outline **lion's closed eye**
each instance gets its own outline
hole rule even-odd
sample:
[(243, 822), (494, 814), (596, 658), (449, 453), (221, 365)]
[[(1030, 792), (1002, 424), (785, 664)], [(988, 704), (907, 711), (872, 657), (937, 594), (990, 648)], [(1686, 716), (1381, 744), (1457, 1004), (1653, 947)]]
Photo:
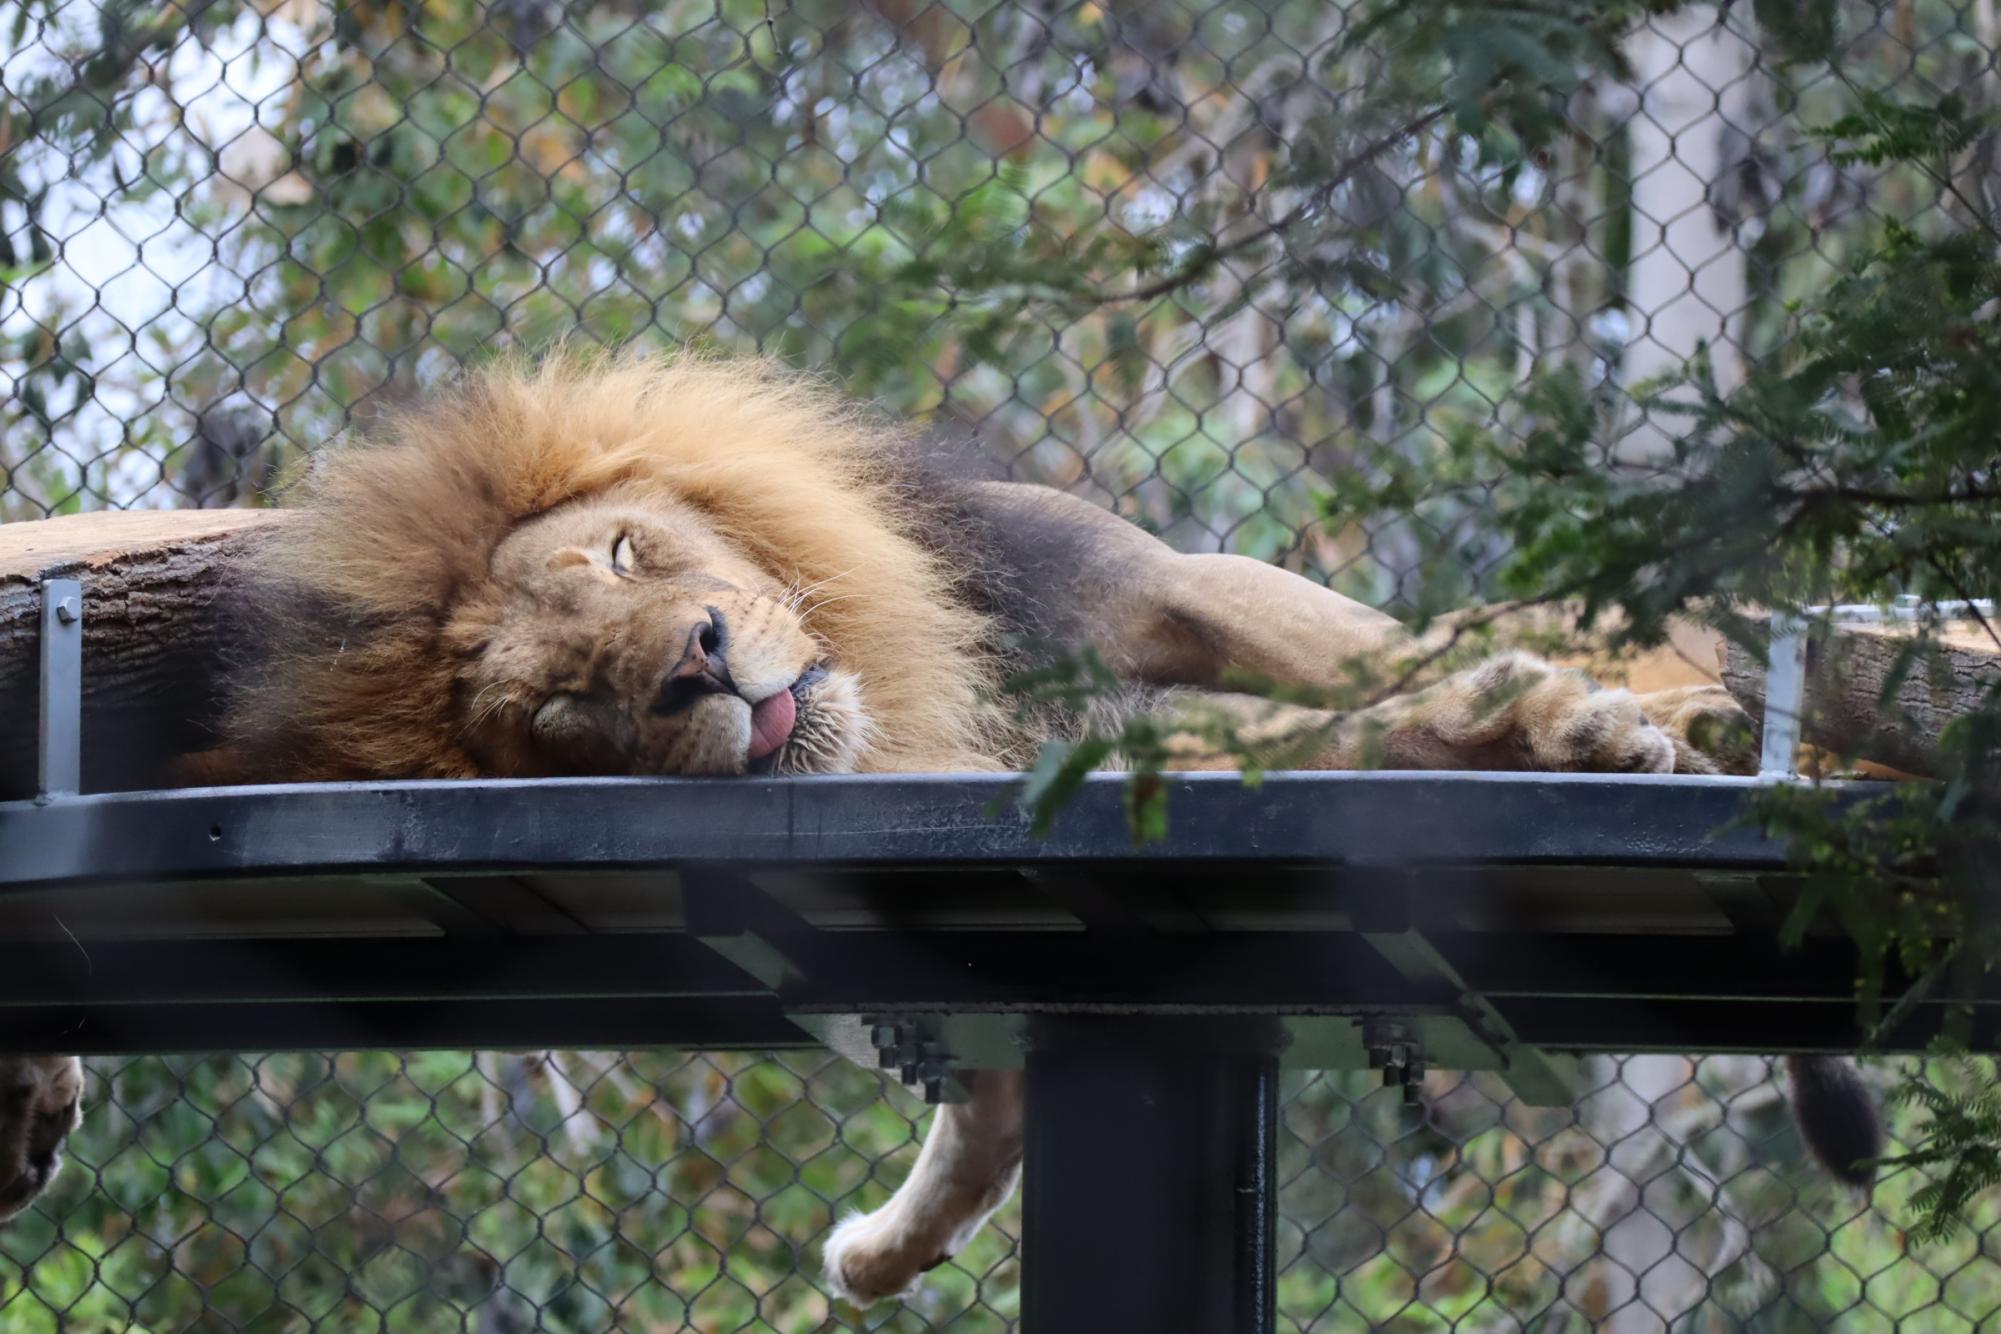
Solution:
[(637, 572), (638, 564), (632, 541), (629, 535), (620, 535), (612, 547), (611, 566), (614, 573), (622, 575), (629, 575)]
[(553, 694), (532, 714), (530, 732), (538, 743), (568, 765), (607, 772), (618, 770), (634, 739), (632, 725), (623, 712), (609, 701), (565, 691)]
[(594, 733), (598, 727), (586, 702), (578, 695), (568, 692), (559, 692), (550, 696), (535, 712), (531, 720), (531, 730), (538, 739), (552, 743), (571, 742)]

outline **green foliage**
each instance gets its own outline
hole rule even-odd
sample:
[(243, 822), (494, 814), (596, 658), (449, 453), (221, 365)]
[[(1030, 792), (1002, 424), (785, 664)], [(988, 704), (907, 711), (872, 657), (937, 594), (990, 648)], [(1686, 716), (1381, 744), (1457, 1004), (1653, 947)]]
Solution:
[(1906, 1078), (1893, 1095), (1893, 1102), (1919, 1106), (1929, 1114), (1923, 1147), (1896, 1160), (1910, 1166), (1944, 1165), (1947, 1171), (1914, 1193), (1910, 1204), (1921, 1215), (1913, 1234), (1922, 1242), (1948, 1241), (1965, 1226), (1965, 1217), (1981, 1193), (2001, 1185), (2001, 1085), (1997, 1085), (1992, 1064), (1957, 1055), (1936, 1078)]
[(1971, 112), (1962, 98), (1951, 95), (1933, 104), (1903, 104), (1884, 94), (1866, 90), (1859, 93), (1855, 110), (1824, 127), (1819, 134), (1833, 145), (1829, 160), (1843, 164), (1863, 163), (1874, 167), (1893, 162), (1944, 162), (1993, 131), (1997, 122), (1994, 111)]
[[(1737, 390), (1722, 394), (1700, 363), (1651, 390), (1646, 405), (1686, 423), (1667, 456), (1622, 462), (1608, 446), (1614, 419), (1573, 376), (1538, 384), (1526, 398), (1536, 425), (1521, 448), (1494, 442), (1487, 454), (1516, 484), (1504, 518), (1516, 543), (1507, 578), (1523, 594), (1583, 598), (1589, 616), (1609, 606), (1625, 614), (1624, 636), (1657, 643), (1671, 614), (1702, 616), (1756, 651), (1763, 641), (1745, 608), (1805, 616), (1814, 604), (1980, 598), (2001, 586), (2001, 453), (1992, 426), (2001, 416), (2001, 257), (1987, 228), (1930, 239), (1891, 225), (1878, 248), (1796, 316), (1797, 332), (1785, 360), (1757, 368)], [(1970, 996), (2001, 954), (2001, 690), (1990, 689), (1941, 737), (1938, 774), (1847, 805), (1821, 790), (1780, 787), (1758, 797), (1756, 819), (1788, 842), (1809, 879), (1788, 928), (1795, 937), (1823, 913), (1840, 919), (1863, 949), (1862, 1001), (1882, 1033), (1906, 1017), (1911, 1000), (1938, 990)], [(1993, 1183), (2001, 1123), (1994, 1119), (1991, 1084), (1954, 1099), (1909, 1081), (1900, 1095), (1933, 1113), (1926, 1143), (1903, 1163), (1950, 1165), (1945, 1176), (1913, 1199), (1921, 1237), (1946, 1237), (1976, 1192)], [(1871, 99), (1828, 130), (1849, 160), (1877, 163), (1949, 156), (1985, 131), (1953, 98), (1924, 111)], [(1943, 669), (1934, 627), (1922, 623), (1901, 664), (1905, 673)], [(1903, 992), (1883, 996), (1893, 969)], [(1897, 680), (1877, 703), (1892, 710)]]
[(1386, 40), (1407, 60), (1435, 65), (1440, 75), (1434, 94), (1460, 129), (1505, 161), (1510, 156), (1535, 152), (1569, 129), (1564, 100), (1592, 76), (1629, 77), (1620, 41), (1636, 18), (1654, 7), (1634, 0), (1502, 0), (1498, 3), (1425, 0), (1391, 0), (1370, 9), (1346, 39), (1350, 50)]
[(1826, 61), (1836, 54), (1842, 7), (1833, 0), (1754, 0), (1753, 10), (1759, 29), (1766, 39), (1770, 52), (1781, 59), (1804, 62)]

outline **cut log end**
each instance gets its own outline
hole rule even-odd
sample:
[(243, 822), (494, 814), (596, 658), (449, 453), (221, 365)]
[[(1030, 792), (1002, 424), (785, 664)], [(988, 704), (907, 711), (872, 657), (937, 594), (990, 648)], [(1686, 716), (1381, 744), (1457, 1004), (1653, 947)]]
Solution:
[[(1946, 725), (1979, 709), (2001, 684), (2001, 648), (1985, 628), (1970, 622), (1951, 622), (1932, 629), (1929, 653), (1913, 660), (1907, 655), (1919, 628), (1909, 623), (1841, 624), (1808, 639), (1802, 740), (1840, 759), (1866, 761), (1907, 775), (1937, 776), (1942, 767), (1938, 744)], [(1723, 671), (1725, 686), (1760, 726), (1765, 712), (1766, 660), (1734, 644), (1729, 645)]]

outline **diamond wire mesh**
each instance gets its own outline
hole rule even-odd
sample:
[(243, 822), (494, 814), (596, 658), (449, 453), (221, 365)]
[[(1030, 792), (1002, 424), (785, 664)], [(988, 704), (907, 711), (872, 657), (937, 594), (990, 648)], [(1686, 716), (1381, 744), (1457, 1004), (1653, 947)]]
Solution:
[[(0, 519), (102, 508), (261, 503), (265, 484), (355, 419), (495, 345), (706, 338), (829, 369), (886, 407), (977, 436), (1013, 474), (1087, 494), (1186, 547), (1256, 554), (1388, 606), (1464, 600), (1499, 555), (1482, 478), (1398, 512), (1322, 513), (1323, 478), (1450, 456), (1456, 432), (1512, 428), (1511, 388), (1557, 365), (1627, 388), (1708, 348), (1720, 382), (1784, 344), (1789, 304), (1840, 271), (1881, 217), (1952, 226), (1957, 199), (1923, 177), (1833, 162), (1804, 129), (1838, 115), (1858, 87), (1989, 98), (1997, 20), (1985, 0), (1847, 5), (1840, 78), (1768, 62), (1746, 7), (1656, 16), (1624, 38), (1633, 81), (1585, 87), (1568, 106), (1574, 134), (1510, 173), (1478, 165), (1440, 128), (1398, 145), (1292, 227), (1184, 285), (1052, 292), (982, 281), (982, 262), (1022, 252), (1093, 275), (1149, 250), (1160, 266), (1288, 215), (1290, 159), (1329, 148), (1397, 52), (1342, 44), (1357, 7), (1328, 4), (806, 3), (182, 4), (0, 2)], [(812, 1251), (836, 1209), (880, 1201), (915, 1147), (915, 1108), (874, 1076), (820, 1058), (433, 1054), (99, 1061), (74, 1166), (50, 1198), (0, 1234), (0, 1320), (10, 1330), (807, 1328), (829, 1318)], [(2001, 1238), (1990, 1202), (1961, 1243), (1912, 1251), (1893, 1222), (1917, 1178), (1894, 1177), (1865, 1208), (1805, 1174), (1762, 1061), (1640, 1057), (1597, 1063), (1594, 1090), (1565, 1112), (1524, 1108), (1489, 1078), (1433, 1074), (1420, 1118), (1354, 1075), (1295, 1077), (1287, 1104), (1281, 1309), (1298, 1329), (1990, 1328), (2001, 1316)], [(1011, 1213), (885, 1328), (1000, 1327), (1016, 1308)], [(1961, 179), (1990, 190), (1991, 144), (1979, 145)], [(1634, 414), (1623, 450), (1643, 455), (1653, 425)]]
[[(0, 1234), (0, 1317), (8, 1331), (257, 1330), (524, 1331), (1011, 1328), (1018, 1304), (1016, 1204), (903, 1307), (865, 1321), (831, 1303), (820, 1282), (815, 1249), (838, 1211), (880, 1203), (916, 1151), (923, 1109), (893, 1081), (826, 1056), (437, 1052), (94, 1060), (87, 1121), (52, 1192)], [(1922, 1179), (1902, 1170), (1879, 1185), (1874, 1206), (1838, 1194), (1805, 1164), (1766, 1061), (1756, 1058), (1599, 1060), (1573, 1109), (1527, 1108), (1491, 1076), (1431, 1073), (1418, 1111), (1364, 1073), (1288, 1074), (1281, 1135), (1281, 1330), (1741, 1329), (1981, 1330), (2001, 1317), (2001, 1261), (1990, 1203), (1970, 1235), (1937, 1247), (1910, 1249), (1892, 1222)], [(1898, 1110), (1892, 1129), (1908, 1140), (1912, 1114)]]

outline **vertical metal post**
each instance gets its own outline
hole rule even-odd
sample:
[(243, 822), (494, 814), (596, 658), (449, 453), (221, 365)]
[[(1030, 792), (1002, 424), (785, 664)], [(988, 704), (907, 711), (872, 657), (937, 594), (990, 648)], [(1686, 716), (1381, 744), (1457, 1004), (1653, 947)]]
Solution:
[(1165, 1334), (1269, 1334), (1275, 1323), (1276, 1180), (1279, 1027), (1268, 1020), (1064, 1016), (1038, 1018), (1029, 1030), (1023, 1238), (1023, 1326), (1036, 1334), (1100, 1334), (1113, 1329)]
[(51, 579), (43, 584), (40, 662), (40, 694), (38, 738), (38, 790), (41, 798), (78, 793), (81, 786), (81, 752), (83, 597), (81, 582), (69, 579)]
[(1805, 625), (1799, 618), (1775, 614), (1771, 619), (1759, 777), (1768, 780), (1790, 779), (1796, 774), (1804, 695), (1804, 657)]

